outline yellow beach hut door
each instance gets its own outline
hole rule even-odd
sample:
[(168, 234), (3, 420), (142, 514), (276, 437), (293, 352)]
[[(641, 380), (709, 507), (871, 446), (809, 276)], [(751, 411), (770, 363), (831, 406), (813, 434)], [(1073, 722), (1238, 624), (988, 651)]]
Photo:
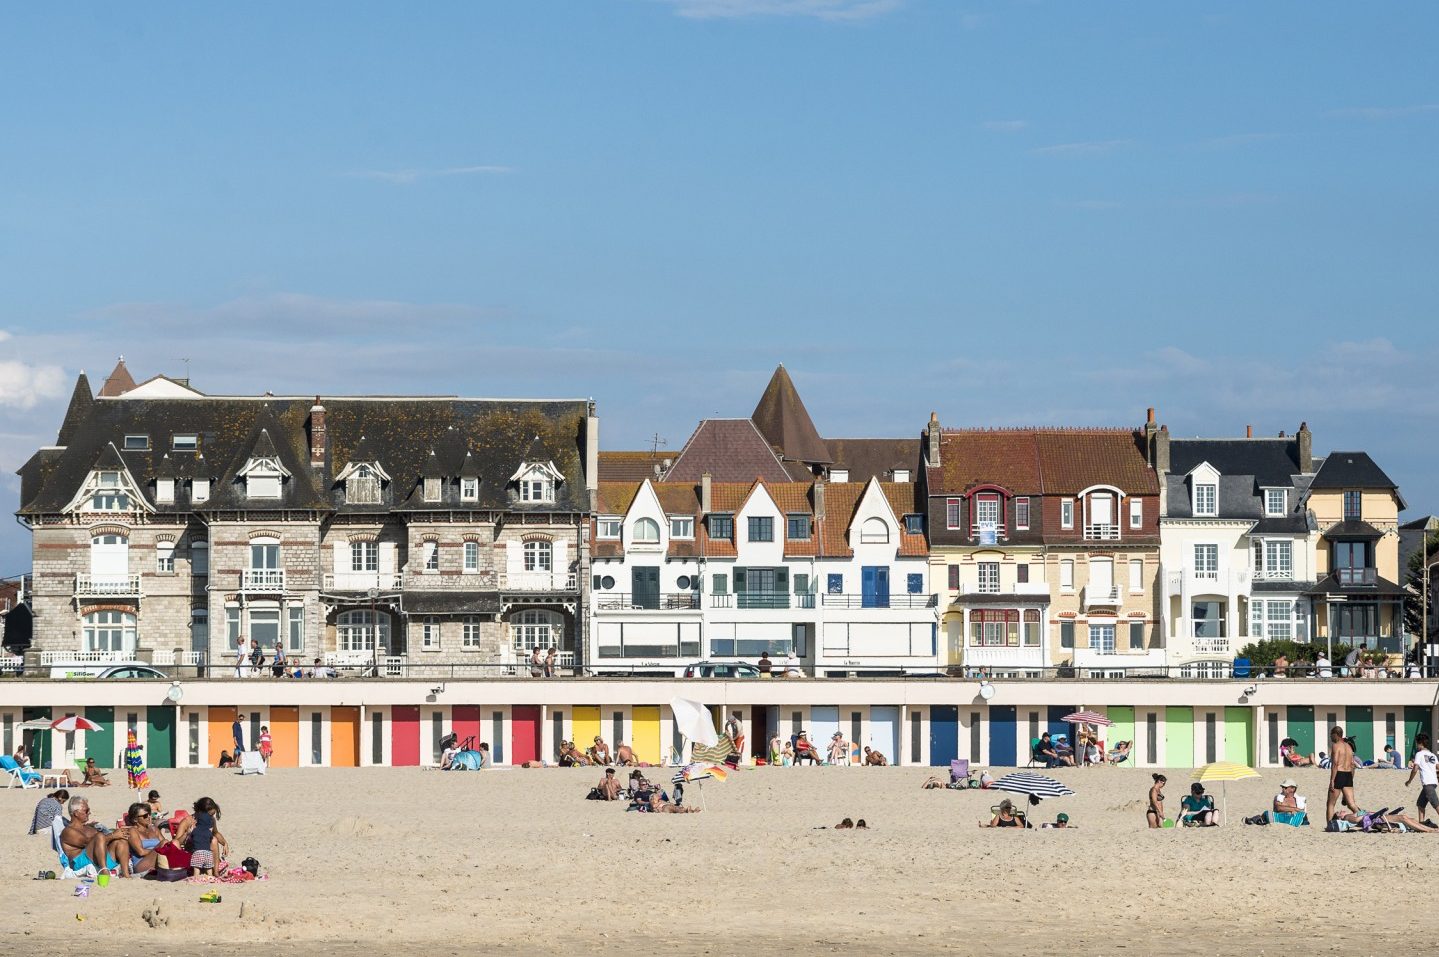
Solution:
[(656, 706), (637, 706), (632, 709), (633, 740), (632, 747), (639, 761), (651, 764), (659, 764), (661, 755), (660, 750), (660, 708)]

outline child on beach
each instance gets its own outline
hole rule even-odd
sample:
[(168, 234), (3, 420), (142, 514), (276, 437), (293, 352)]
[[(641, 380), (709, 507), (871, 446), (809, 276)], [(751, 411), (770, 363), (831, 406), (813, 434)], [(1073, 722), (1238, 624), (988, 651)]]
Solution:
[(175, 839), (176, 843), (182, 846), (188, 841), (191, 848), (190, 867), (192, 877), (203, 873), (213, 875), (217, 861), (225, 861), (229, 850), (228, 843), (218, 827), (221, 810), (210, 797), (202, 797), (194, 803), (192, 814), (184, 820)]
[(262, 726), (260, 731), (259, 740), (259, 750), (264, 764), (268, 766), (273, 748), (272, 747), (272, 738), (267, 726)]

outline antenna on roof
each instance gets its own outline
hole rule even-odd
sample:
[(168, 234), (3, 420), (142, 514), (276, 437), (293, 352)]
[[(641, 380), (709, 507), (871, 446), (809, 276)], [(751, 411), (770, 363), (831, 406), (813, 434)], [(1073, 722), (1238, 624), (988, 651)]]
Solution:
[(657, 455), (658, 449), (662, 447), (667, 447), (667, 440), (662, 437), (656, 432), (651, 436), (651, 451), (652, 455)]
[(185, 373), (186, 383), (188, 384), (190, 376), (190, 367), (191, 357), (180, 357), (185, 366)]

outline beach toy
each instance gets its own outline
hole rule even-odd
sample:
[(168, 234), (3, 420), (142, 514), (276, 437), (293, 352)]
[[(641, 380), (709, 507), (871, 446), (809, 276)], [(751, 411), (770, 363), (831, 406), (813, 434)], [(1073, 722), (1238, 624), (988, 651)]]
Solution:
[(216, 892), (208, 892), (201, 895), (199, 899), (201, 903), (212, 903), (217, 904), (222, 902), (222, 896)]
[(75, 887), (73, 896), (80, 898), (88, 897), (89, 886), (85, 885), (79, 885)]
[(1165, 818), (1162, 823), (1162, 828), (1173, 828), (1175, 824), (1174, 820), (1169, 818)]
[(96, 881), (97, 885), (101, 887), (105, 887), (109, 885), (111, 877), (110, 874), (102, 872), (97, 876)]

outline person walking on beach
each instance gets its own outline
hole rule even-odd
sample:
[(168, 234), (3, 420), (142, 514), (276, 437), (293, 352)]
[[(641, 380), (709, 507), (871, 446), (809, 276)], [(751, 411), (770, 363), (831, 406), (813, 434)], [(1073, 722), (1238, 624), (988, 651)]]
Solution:
[(261, 726), (258, 742), (258, 749), (264, 764), (268, 767), (273, 749), (272, 738), (267, 726)]
[(245, 750), (244, 746), (243, 727), (240, 716), (240, 713), (237, 707), (236, 712), (236, 716), (232, 724), (232, 735), (234, 746), (234, 751), (237, 761), (240, 754)]
[(1419, 818), (1424, 818), (1426, 806), (1439, 812), (1439, 759), (1430, 748), (1430, 736), (1426, 733), (1415, 734), (1416, 751), (1413, 761), (1409, 764), (1410, 774), (1404, 783), (1406, 787), (1410, 786), (1417, 774), (1420, 780), (1421, 790), (1416, 806)]
[(1359, 810), (1355, 797), (1354, 790), (1355, 757), (1353, 749), (1345, 738), (1342, 726), (1336, 726), (1330, 729), (1330, 779), (1326, 810), (1326, 824), (1334, 818), (1336, 808), (1341, 799), (1350, 812), (1358, 814)]
[(1167, 778), (1164, 774), (1152, 774), (1153, 783), (1148, 793), (1148, 804), (1146, 812), (1146, 819), (1150, 829), (1158, 829), (1163, 827), (1164, 819), (1164, 802), (1165, 798), (1163, 789), (1167, 782)]

